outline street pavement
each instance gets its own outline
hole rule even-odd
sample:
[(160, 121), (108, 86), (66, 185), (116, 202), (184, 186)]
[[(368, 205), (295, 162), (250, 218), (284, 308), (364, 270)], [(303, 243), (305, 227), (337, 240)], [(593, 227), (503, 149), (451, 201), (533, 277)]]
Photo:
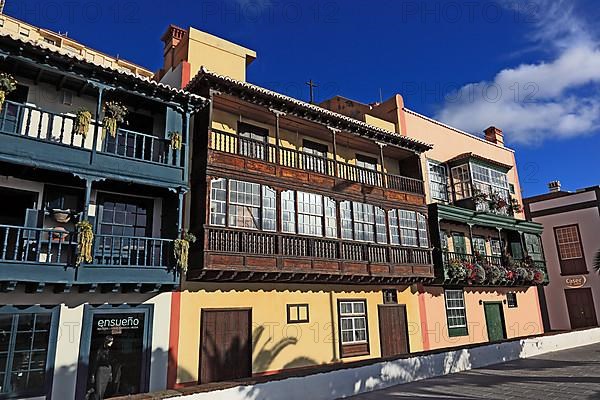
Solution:
[(391, 388), (352, 397), (353, 400), (384, 400), (429, 399), (434, 400), (489, 399), (541, 399), (545, 400), (566, 399), (600, 399), (600, 343), (592, 345), (552, 353), (493, 366), (397, 386)]

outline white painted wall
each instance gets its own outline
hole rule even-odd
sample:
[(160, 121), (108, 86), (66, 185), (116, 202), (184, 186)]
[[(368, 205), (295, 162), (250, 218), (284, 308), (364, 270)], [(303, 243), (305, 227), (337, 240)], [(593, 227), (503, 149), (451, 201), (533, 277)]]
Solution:
[(0, 304), (7, 305), (51, 305), (60, 304), (59, 330), (56, 351), (52, 392), (52, 399), (61, 400), (75, 399), (77, 365), (81, 342), (84, 308), (85, 304), (150, 304), (154, 305), (152, 328), (152, 355), (150, 373), (150, 391), (160, 391), (166, 388), (170, 326), (171, 293), (163, 293), (156, 295), (128, 294), (100, 294), (78, 293), (57, 294), (47, 293), (33, 295), (19, 292), (10, 294), (4, 293), (0, 294)]
[(382, 362), (367, 366), (346, 369), (296, 378), (292, 378), (248, 386), (242, 386), (221, 390), (178, 397), (178, 399), (193, 400), (273, 400), (277, 399), (296, 400), (330, 400), (347, 397), (396, 385), (505, 362), (517, 359), (531, 357), (554, 351), (558, 351), (600, 342), (600, 328), (573, 332), (556, 335), (481, 346), (470, 349), (445, 352), (426, 356), (414, 357), (388, 362)]

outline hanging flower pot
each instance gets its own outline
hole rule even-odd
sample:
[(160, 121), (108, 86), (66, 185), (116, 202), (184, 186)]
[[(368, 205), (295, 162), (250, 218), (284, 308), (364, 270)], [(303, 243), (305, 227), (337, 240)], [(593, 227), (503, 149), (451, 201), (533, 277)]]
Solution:
[(179, 270), (184, 274), (187, 270), (189, 262), (189, 249), (190, 245), (196, 241), (196, 237), (192, 234), (188, 232), (183, 232), (182, 238), (174, 240), (174, 254), (176, 261), (177, 266)]
[(537, 269), (532, 272), (534, 272), (534, 276), (533, 281), (536, 285), (540, 285), (544, 283), (546, 278), (546, 275), (544, 271), (540, 269)]
[(103, 109), (104, 113), (103, 124), (103, 133), (102, 138), (105, 139), (107, 131), (113, 138), (117, 136), (116, 135), (118, 124), (126, 123), (126, 118), (128, 111), (126, 107), (121, 103), (117, 101), (110, 101), (105, 103)]
[(2, 72), (4, 73), (0, 73), (0, 112), (2, 109), (5, 101), (8, 94), (16, 89), (17, 82), (13, 76), (7, 73)]
[(79, 266), (83, 263), (91, 263), (93, 260), (93, 255), (92, 255), (94, 235), (92, 226), (89, 221), (84, 220), (76, 224), (77, 230), (77, 256), (76, 265)]
[(173, 132), (169, 132), (170, 146), (175, 150), (181, 150), (182, 144), (182, 137), (181, 133), (176, 131), (171, 131)]
[(75, 134), (83, 136), (84, 141), (86, 138), (89, 131), (89, 127), (91, 122), (92, 116), (91, 112), (84, 108), (80, 108), (77, 112), (74, 126)]

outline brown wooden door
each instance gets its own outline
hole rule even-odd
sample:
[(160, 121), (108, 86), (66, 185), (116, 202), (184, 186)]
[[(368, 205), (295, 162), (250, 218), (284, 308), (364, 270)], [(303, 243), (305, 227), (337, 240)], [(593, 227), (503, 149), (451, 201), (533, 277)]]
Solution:
[(405, 354), (409, 353), (407, 326), (406, 307), (403, 305), (379, 305), (379, 324), (381, 353), (382, 357), (388, 357)]
[(201, 383), (206, 383), (251, 377), (251, 310), (245, 309), (233, 310), (203, 310), (201, 317), (201, 333), (200, 366), (199, 376)]
[(581, 288), (577, 289), (566, 289), (565, 293), (571, 327), (573, 329), (597, 326), (598, 325), (591, 288)]

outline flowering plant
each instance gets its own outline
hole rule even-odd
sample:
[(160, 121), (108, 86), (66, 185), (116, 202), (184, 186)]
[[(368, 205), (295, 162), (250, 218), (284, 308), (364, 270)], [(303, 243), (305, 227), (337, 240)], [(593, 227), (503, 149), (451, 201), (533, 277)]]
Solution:
[(545, 279), (546, 279), (546, 275), (544, 271), (539, 269), (537, 269), (533, 271), (533, 282), (538, 285), (544, 283)]
[(456, 259), (451, 261), (449, 266), (447, 270), (448, 276), (451, 279), (461, 281), (467, 278), (467, 270), (461, 261)]

